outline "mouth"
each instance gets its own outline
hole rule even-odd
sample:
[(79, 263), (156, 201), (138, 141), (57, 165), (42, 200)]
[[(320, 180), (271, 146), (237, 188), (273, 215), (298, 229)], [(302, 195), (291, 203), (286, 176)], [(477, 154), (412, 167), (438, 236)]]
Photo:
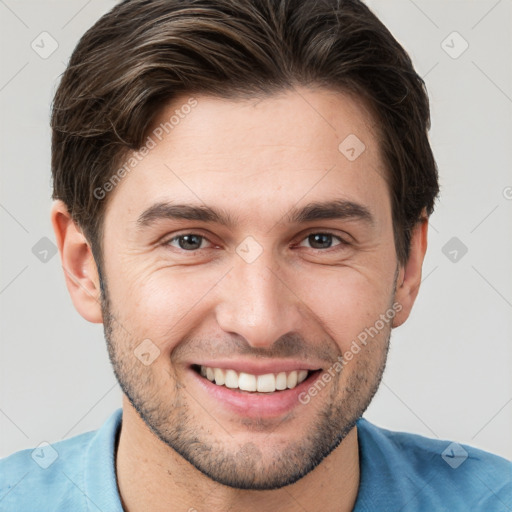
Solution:
[(192, 395), (205, 407), (211, 407), (211, 414), (229, 419), (241, 418), (248, 420), (274, 419), (285, 425), (284, 419), (293, 417), (292, 412), (300, 407), (300, 414), (310, 414), (311, 408), (304, 406), (300, 397), (322, 377), (323, 370), (314, 363), (288, 359), (260, 360), (239, 359), (231, 359), (204, 361), (198, 361), (188, 365), (188, 373), (187, 384)]
[(285, 391), (294, 389), (302, 383), (309, 379), (321, 370), (307, 370), (303, 369), (288, 371), (282, 371), (274, 373), (254, 374), (244, 372), (240, 372), (233, 369), (213, 367), (201, 365), (192, 365), (192, 369), (203, 378), (207, 380), (215, 385), (237, 391), (241, 391), (249, 393), (263, 393), (267, 394)]

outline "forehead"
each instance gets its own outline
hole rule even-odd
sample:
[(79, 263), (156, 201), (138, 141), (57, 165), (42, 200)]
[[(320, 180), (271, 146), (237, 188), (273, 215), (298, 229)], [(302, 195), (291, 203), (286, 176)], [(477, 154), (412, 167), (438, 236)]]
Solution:
[(342, 198), (374, 203), (387, 188), (374, 119), (363, 102), (348, 94), (330, 90), (301, 88), (258, 99), (233, 100), (203, 95), (181, 95), (161, 110), (147, 133), (146, 145), (150, 149), (142, 156), (138, 152), (135, 166), (126, 174), (109, 199), (108, 210), (130, 212), (135, 216), (156, 201), (177, 200), (197, 204), (221, 203), (224, 209), (238, 209), (237, 220), (258, 210), (262, 213), (304, 202)]

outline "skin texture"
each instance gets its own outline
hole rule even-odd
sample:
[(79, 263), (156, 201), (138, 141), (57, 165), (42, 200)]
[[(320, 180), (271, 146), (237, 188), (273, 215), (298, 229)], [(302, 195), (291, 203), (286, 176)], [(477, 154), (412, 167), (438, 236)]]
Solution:
[[(405, 266), (398, 265), (394, 244), (390, 198), (373, 119), (360, 101), (341, 92), (300, 88), (259, 100), (229, 100), (197, 95), (197, 106), (135, 166), (107, 198), (103, 241), (105, 297), (101, 297), (97, 268), (86, 240), (59, 200), (53, 206), (52, 219), (70, 293), (77, 310), (90, 322), (103, 322), (111, 360), (124, 394), (122, 427), (116, 457), (118, 484), (125, 510), (203, 510), (212, 511), (292, 510), (327, 511), (352, 510), (360, 481), (356, 421), (364, 413), (377, 389), (384, 371), (391, 330), (406, 321), (419, 289), (422, 265), (427, 245), (427, 219), (419, 223), (413, 233), (410, 258)], [(327, 372), (338, 359), (344, 366), (307, 405), (298, 403), (285, 413), (259, 417), (234, 411), (204, 391), (191, 364), (220, 360), (251, 362), (300, 362)], [(363, 205), (372, 213), (373, 225), (358, 219), (322, 219), (301, 223), (288, 223), (287, 212), (314, 202), (342, 199)], [(159, 219), (143, 227), (137, 221), (142, 213), (157, 202), (167, 202), (216, 208), (236, 219), (232, 226), (195, 220)], [(350, 360), (343, 358), (356, 338), (396, 304), (399, 310)], [(352, 162), (338, 150), (339, 143), (353, 133), (366, 145), (361, 155)], [(142, 364), (133, 351), (147, 338), (161, 352), (150, 365)], [(190, 99), (185, 94), (163, 109), (155, 127)], [(249, 247), (260, 256), (249, 263), (237, 251), (249, 235), (254, 240)], [(176, 236), (196, 233), (194, 250), (185, 250)], [(315, 245), (309, 234), (330, 233), (324, 246)]]

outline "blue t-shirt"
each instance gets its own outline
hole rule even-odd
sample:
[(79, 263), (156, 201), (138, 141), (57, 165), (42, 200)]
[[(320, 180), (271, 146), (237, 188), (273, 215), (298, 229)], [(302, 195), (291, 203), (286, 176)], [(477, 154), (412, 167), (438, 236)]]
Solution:
[[(416, 511), (463, 511), (512, 512), (512, 461), (469, 446), (429, 438), (414, 434), (385, 430), (361, 418), (357, 421), (360, 462), (360, 485), (354, 511), (403, 512)], [(22, 450), (0, 460), (0, 512), (123, 512), (116, 480), (114, 455), (122, 417), (122, 409), (117, 409), (100, 429), (51, 444), (42, 444), (35, 448)]]

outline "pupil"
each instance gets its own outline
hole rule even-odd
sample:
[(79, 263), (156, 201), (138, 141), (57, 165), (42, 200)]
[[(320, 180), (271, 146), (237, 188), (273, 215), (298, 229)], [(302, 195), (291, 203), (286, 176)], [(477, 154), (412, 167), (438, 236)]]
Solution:
[(196, 249), (200, 247), (201, 243), (200, 236), (194, 235), (184, 235), (179, 238), (180, 242), (179, 244), (181, 248), (187, 250)]
[[(332, 235), (319, 233), (319, 234), (310, 235), (310, 243), (312, 247), (317, 248), (326, 248), (330, 247), (332, 240), (331, 241), (331, 236)], [(322, 247), (315, 247), (315, 244), (318, 244)]]

